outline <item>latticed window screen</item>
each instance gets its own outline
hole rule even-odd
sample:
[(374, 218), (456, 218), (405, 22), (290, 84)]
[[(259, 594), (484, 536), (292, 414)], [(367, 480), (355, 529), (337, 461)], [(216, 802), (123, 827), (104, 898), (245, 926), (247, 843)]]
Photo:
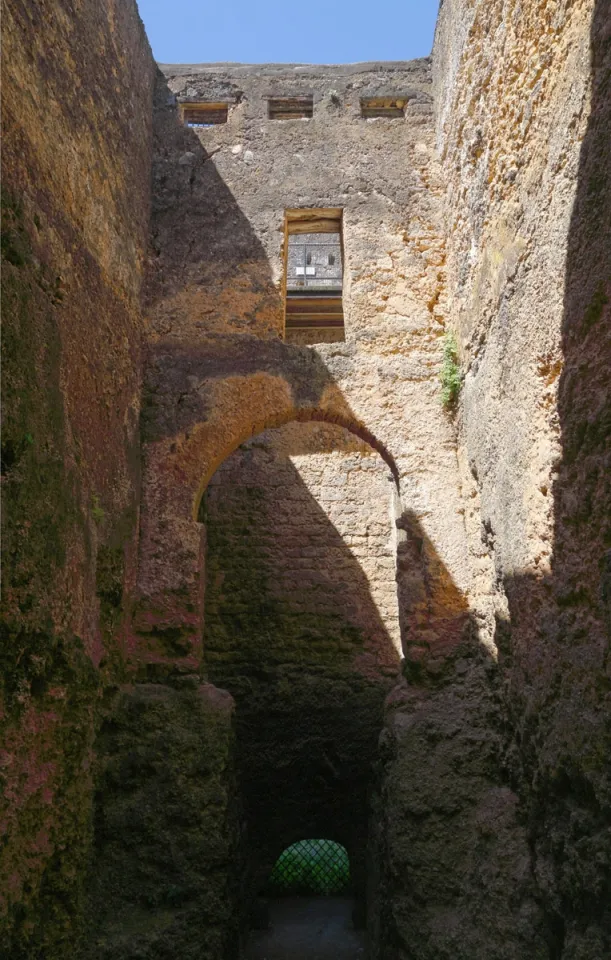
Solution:
[(277, 860), (269, 880), (270, 892), (289, 894), (338, 894), (346, 891), (350, 884), (349, 858), (346, 850), (341, 844), (325, 839), (311, 839), (300, 841), (287, 848)]

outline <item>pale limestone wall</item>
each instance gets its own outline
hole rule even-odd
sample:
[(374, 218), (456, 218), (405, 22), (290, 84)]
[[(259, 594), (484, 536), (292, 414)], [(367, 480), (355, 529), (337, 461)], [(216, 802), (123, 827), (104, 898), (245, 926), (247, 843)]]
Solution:
[[(363, 633), (363, 644), (355, 655), (354, 668), (372, 675), (395, 675), (401, 650), (397, 603), (396, 577), (395, 484), (387, 466), (375, 451), (342, 428), (322, 423), (290, 424), (276, 430), (266, 431), (247, 443), (224, 462), (211, 480), (206, 496), (206, 515), (209, 522), (215, 504), (226, 505), (240, 488), (260, 489), (264, 502), (250, 519), (265, 539), (270, 594), (280, 601), (289, 601), (295, 614), (336, 615)], [(234, 639), (239, 649), (240, 637)]]
[(437, 141), (446, 189), (446, 305), (448, 326), (457, 333), (464, 380), (456, 420), (466, 526), (481, 626), (494, 618), (498, 665), (464, 661), (450, 680), (423, 696), (414, 684), (396, 688), (391, 697), (382, 747), (383, 771), (376, 809), (374, 910), (371, 927), (380, 957), (491, 958), (604, 958), (611, 949), (606, 872), (609, 782), (608, 775), (609, 523), (609, 284), (611, 269), (609, 190), (609, 12), (607, 3), (443, 0), (437, 27), (433, 59)]
[[(250, 435), (293, 419), (322, 418), (353, 425), (358, 435), (371, 434), (394, 461), (401, 488), (396, 510), (421, 526), (427, 545), (430, 589), (446, 596), (433, 610), (419, 587), (409, 601), (416, 614), (408, 637), (421, 661), (443, 637), (445, 626), (432, 627), (431, 620), (451, 620), (460, 594), (462, 610), (476, 601), (467, 550), (453, 427), (441, 404), (439, 380), (443, 310), (442, 182), (434, 148), (429, 61), (337, 67), (231, 66), (216, 65), (163, 67), (168, 83), (160, 83), (157, 95), (153, 214), (153, 254), (147, 289), (150, 340), (139, 592), (142, 605), (131, 646), (138, 651), (138, 633), (149, 631), (141, 650), (144, 660), (158, 656), (149, 643), (150, 610), (161, 610), (165, 626), (190, 620), (178, 607), (185, 586), (193, 609), (199, 596), (200, 530), (193, 521), (205, 483), (225, 457)], [(280, 343), (282, 308), (282, 235), (284, 210), (289, 207), (339, 207), (343, 208), (345, 342), (299, 347)], [(174, 95), (194, 99), (236, 99), (227, 124), (196, 131), (180, 126)], [(364, 121), (359, 114), (359, 95), (392, 90), (410, 94), (404, 119)], [(314, 92), (313, 120), (267, 121), (265, 95)]]
[(557, 394), (563, 362), (562, 336), (567, 250), (573, 205), (578, 187), (580, 152), (590, 113), (590, 25), (594, 3), (460, 3), (450, 0), (443, 5), (437, 29), (435, 52), (435, 84), (438, 96), (437, 129), (440, 154), (447, 178), (448, 311), (451, 324), (458, 330), (464, 370), (462, 438), (478, 477), (483, 516), (494, 528), (496, 566), (506, 576), (528, 572), (539, 578), (549, 573), (553, 546), (553, 479), (561, 453), (561, 427), (557, 414)]
[[(150, 281), (152, 337), (174, 339), (186, 335), (196, 339), (211, 331), (243, 331), (266, 337), (281, 334), (282, 243), (285, 209), (295, 207), (338, 207), (343, 209), (346, 339), (383, 347), (390, 331), (404, 339), (434, 304), (440, 284), (439, 208), (433, 145), (430, 60), (424, 59), (401, 63), (334, 66), (284, 65), (161, 65), (168, 86), (159, 92), (156, 124), (158, 132), (154, 178), (155, 244), (159, 255), (153, 261)], [(233, 100), (227, 124), (182, 130), (172, 94), (180, 99)], [(405, 93), (409, 98), (404, 118), (363, 120), (360, 116), (359, 96), (379, 92)], [(278, 122), (267, 118), (267, 96), (314, 95), (314, 118)], [(410, 300), (400, 283), (409, 280)], [(372, 299), (370, 295), (377, 285), (381, 292)], [(176, 157), (169, 153), (175, 140)]]
[[(609, 415), (611, 232), (609, 197), (609, 10), (605, 3), (478, 3), (444, 0), (437, 28), (433, 62), (438, 144), (446, 182), (447, 304), (449, 326), (457, 331), (464, 378), (457, 423), (469, 546), (482, 608), (495, 615), (499, 670), (469, 671), (422, 700), (408, 687), (394, 691), (385, 738), (385, 763), (378, 809), (377, 851), (382, 850), (380, 956), (523, 958), (603, 959), (611, 949), (608, 878), (602, 865), (608, 859), (609, 787), (608, 695), (609, 603)], [(421, 771), (420, 785), (408, 779), (415, 766)]]
[[(273, 862), (273, 845), (308, 835), (333, 835), (353, 853), (359, 894), (363, 895), (367, 797), (389, 675), (396, 669), (398, 636), (419, 696), (446, 677), (446, 662), (492, 655), (490, 614), (479, 607), (468, 549), (454, 426), (442, 405), (439, 379), (444, 325), (443, 180), (435, 156), (428, 63), (341, 67), (164, 67), (169, 84), (159, 83), (156, 100), (152, 254), (147, 289), (149, 348), (143, 422), (144, 464), (138, 596), (129, 647), (134, 667), (149, 674), (206, 669), (211, 680), (228, 687), (236, 699), (241, 772), (249, 827), (250, 893)], [(304, 346), (281, 341), (283, 210), (292, 207), (343, 207), (345, 342)], [(320, 422), (343, 427), (382, 456), (357, 448), (301, 448), (291, 469), (277, 446), (264, 456), (257, 439), (243, 452), (236, 448), (271, 428), (284, 428), (285, 445), (302, 436), (320, 436)], [(227, 124), (197, 132), (180, 126), (174, 94), (197, 99), (237, 98)], [(402, 121), (364, 121), (359, 117), (358, 94), (407, 87), (415, 94)], [(314, 120), (275, 122), (266, 120), (264, 94), (314, 92)], [(245, 495), (254, 470), (263, 493), (261, 536), (254, 536)], [(359, 452), (360, 470), (348, 471), (341, 492), (335, 482)], [(300, 631), (316, 637), (310, 649), (294, 642)], [(209, 517), (199, 511), (209, 483)], [(302, 517), (301, 536), (291, 535), (293, 521)], [(326, 628), (311, 626), (315, 615), (326, 617)], [(229, 551), (231, 563), (219, 563), (221, 551)], [(317, 521), (326, 534), (316, 542)], [(276, 515), (268, 506), (278, 496)], [(286, 608), (301, 603), (299, 615)]]

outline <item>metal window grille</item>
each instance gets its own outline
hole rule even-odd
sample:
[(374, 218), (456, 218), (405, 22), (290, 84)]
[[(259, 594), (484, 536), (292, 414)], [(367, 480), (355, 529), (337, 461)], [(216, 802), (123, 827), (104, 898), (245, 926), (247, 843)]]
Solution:
[[(340, 235), (339, 234), (323, 234), (293, 235), (289, 237), (287, 291), (289, 296), (302, 288), (316, 288), (341, 294), (343, 274), (341, 259)], [(307, 269), (314, 266), (314, 270)]]
[(350, 874), (348, 853), (342, 845), (326, 839), (312, 839), (300, 841), (287, 848), (277, 860), (269, 880), (270, 893), (302, 895), (313, 894), (331, 895), (346, 892), (350, 886)]

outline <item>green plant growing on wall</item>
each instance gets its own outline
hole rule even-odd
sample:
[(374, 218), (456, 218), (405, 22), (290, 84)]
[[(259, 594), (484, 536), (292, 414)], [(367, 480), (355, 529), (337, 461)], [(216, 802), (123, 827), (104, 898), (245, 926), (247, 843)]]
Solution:
[(449, 331), (444, 334), (443, 351), (443, 361), (440, 375), (442, 403), (446, 410), (451, 410), (455, 407), (461, 387), (461, 375), (458, 357), (458, 350), (456, 336)]

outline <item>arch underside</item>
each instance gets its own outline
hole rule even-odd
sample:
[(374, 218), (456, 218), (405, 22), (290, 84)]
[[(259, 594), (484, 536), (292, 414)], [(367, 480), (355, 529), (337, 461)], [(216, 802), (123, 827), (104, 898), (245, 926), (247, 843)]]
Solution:
[[(312, 408), (301, 408), (274, 415), (270, 414), (262, 426), (258, 424), (235, 438), (232, 447), (226, 451), (223, 461), (245, 442), (270, 429), (277, 429), (291, 422), (300, 423), (320, 422), (342, 428), (372, 448), (388, 466), (397, 488), (399, 484), (399, 473), (397, 465), (392, 455), (381, 441), (359, 421), (332, 410)], [(211, 478), (221, 464), (219, 463), (212, 469), (208, 469), (201, 481), (193, 507), (193, 519), (198, 519), (201, 502)]]
[[(328, 363), (315, 351), (274, 340), (258, 340), (254, 338), (217, 337), (187, 351), (177, 346), (159, 347), (147, 373), (146, 392), (151, 401), (144, 413), (145, 435), (145, 497), (149, 495), (150, 509), (196, 520), (202, 496), (210, 479), (222, 462), (243, 443), (265, 430), (282, 426), (292, 421), (306, 422), (319, 421), (342, 427), (366, 443), (382, 457), (398, 486), (399, 471), (388, 441), (393, 434), (381, 435), (385, 427), (383, 411), (364, 408), (356, 410), (345, 395)], [(352, 368), (352, 358), (342, 357), (342, 363)]]

